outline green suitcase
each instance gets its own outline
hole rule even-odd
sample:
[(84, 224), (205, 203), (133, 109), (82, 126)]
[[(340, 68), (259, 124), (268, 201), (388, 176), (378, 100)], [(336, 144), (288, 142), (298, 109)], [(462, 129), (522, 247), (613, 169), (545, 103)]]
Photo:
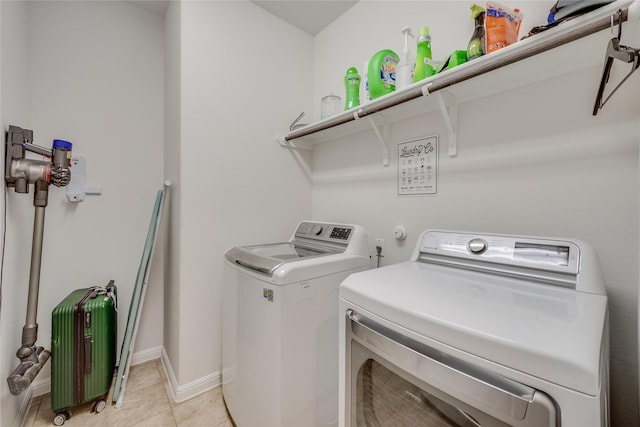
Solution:
[(56, 306), (52, 313), (51, 374), (51, 407), (54, 414), (54, 425), (62, 425), (70, 416), (70, 408), (92, 401), (92, 411), (101, 412), (106, 406), (106, 398), (113, 378), (116, 361), (116, 312), (117, 306), (116, 287), (111, 280), (105, 288), (99, 286), (75, 290)]

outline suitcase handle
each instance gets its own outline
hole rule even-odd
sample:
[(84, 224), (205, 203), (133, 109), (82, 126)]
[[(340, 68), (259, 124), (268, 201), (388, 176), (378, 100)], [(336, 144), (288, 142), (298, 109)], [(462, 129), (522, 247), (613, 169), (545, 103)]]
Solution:
[(92, 293), (90, 297), (93, 298), (97, 296), (102, 294), (106, 294), (113, 302), (114, 308), (116, 312), (118, 311), (117, 294), (117, 288), (114, 280), (110, 280), (106, 286), (95, 286), (91, 288)]

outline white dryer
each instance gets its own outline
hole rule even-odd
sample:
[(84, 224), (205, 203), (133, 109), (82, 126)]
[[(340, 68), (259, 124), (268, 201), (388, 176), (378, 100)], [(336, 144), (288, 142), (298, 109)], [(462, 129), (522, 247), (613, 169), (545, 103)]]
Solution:
[(351, 275), (340, 286), (340, 426), (464, 426), (604, 427), (609, 425), (608, 402), (609, 367), (607, 299), (597, 256), (586, 243), (574, 240), (495, 235), (433, 230), (422, 233), (410, 261)]
[(297, 226), (289, 242), (232, 248), (225, 255), (223, 294), (223, 355), (222, 388), (224, 399), (231, 416), (238, 427), (314, 427), (337, 425), (338, 403), (338, 286), (349, 274), (371, 268), (367, 235), (361, 226), (304, 221)]

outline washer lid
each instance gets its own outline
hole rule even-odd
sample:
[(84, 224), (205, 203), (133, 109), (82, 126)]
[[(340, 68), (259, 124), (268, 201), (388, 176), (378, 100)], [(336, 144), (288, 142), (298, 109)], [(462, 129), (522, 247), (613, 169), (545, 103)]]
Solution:
[(304, 246), (289, 242), (241, 247), (234, 247), (226, 252), (225, 256), (230, 262), (238, 264), (248, 268), (272, 275), (277, 268), (286, 262), (294, 261), (338, 253), (341, 251), (327, 247), (322, 248), (320, 247)]
[(499, 364), (590, 395), (599, 393), (599, 373), (602, 341), (607, 323), (607, 300), (605, 296), (503, 276), (420, 262), (409, 261), (381, 268), (352, 274), (340, 286), (341, 299), (419, 334)]

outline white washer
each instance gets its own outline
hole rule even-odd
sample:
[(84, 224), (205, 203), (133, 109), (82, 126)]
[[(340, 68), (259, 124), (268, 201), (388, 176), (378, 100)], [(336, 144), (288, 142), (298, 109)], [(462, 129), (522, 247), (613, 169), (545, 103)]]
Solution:
[(338, 399), (338, 286), (349, 274), (370, 268), (371, 262), (368, 249), (368, 238), (362, 226), (303, 221), (298, 225), (289, 242), (233, 248), (225, 253), (223, 293), (223, 352), (222, 391), (227, 408), (238, 427), (296, 427), (337, 425)]
[(587, 244), (573, 240), (495, 235), (433, 230), (422, 233), (410, 261), (351, 275), (340, 286), (340, 426), (376, 425), (431, 426), (529, 426), (600, 427), (609, 425), (608, 400), (608, 321), (607, 300), (597, 256)]

